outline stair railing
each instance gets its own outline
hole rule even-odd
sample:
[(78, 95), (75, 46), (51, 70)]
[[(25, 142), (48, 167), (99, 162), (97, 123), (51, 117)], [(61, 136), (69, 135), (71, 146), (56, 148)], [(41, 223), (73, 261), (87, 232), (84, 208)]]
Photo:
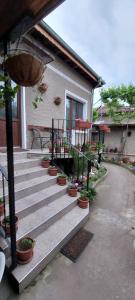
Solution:
[[(59, 165), (60, 169), (61, 169), (68, 175), (72, 182), (75, 182), (82, 186), (82, 189), (85, 185), (88, 191), (89, 187), (89, 183), (91, 168), (94, 163), (94, 154), (92, 159), (92, 153), (89, 152), (87, 148), (89, 143), (90, 131), (88, 130), (83, 130), (79, 131), (74, 129), (74, 135), (75, 137), (76, 132), (78, 136), (80, 132), (80, 136), (74, 138), (75, 145), (72, 144), (72, 127), (71, 130), (66, 130), (66, 124), (67, 120), (59, 119), (52, 119), (52, 138), (51, 142), (52, 148), (52, 165)], [(83, 133), (83, 138), (82, 136)]]
[[(14, 219), (10, 217), (10, 213), (9, 215), (10, 232), (10, 236), (7, 232), (7, 225), (6, 223), (7, 211), (6, 207), (8, 203), (10, 206), (10, 199), (7, 200), (7, 198), (5, 189), (6, 181), (8, 187), (8, 176), (7, 171), (1, 164), (0, 166), (0, 170), (2, 181), (2, 195), (0, 195), (1, 198), (3, 199), (4, 211), (2, 216), (0, 216), (0, 235), (4, 237), (6, 240), (9, 247), (11, 247), (11, 269), (14, 269), (15, 267), (16, 255), (16, 230), (12, 230), (15, 228), (15, 221)], [(3, 223), (3, 227), (2, 224), (2, 220), (6, 220)], [(15, 243), (12, 242), (12, 240), (15, 240)], [(9, 211), (10, 212), (10, 209), (8, 209)], [(16, 264), (17, 266), (17, 263)]]

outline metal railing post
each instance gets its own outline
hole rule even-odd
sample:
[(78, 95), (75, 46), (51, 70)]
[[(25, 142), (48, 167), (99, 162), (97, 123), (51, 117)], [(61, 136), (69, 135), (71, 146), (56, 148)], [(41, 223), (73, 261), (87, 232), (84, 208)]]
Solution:
[(52, 165), (54, 165), (54, 119), (52, 119)]
[(88, 164), (87, 175), (87, 192), (89, 189), (89, 182), (91, 169), (91, 162), (92, 161), (88, 160)]
[[(16, 229), (15, 222), (16, 224), (15, 213), (15, 202), (14, 183), (14, 170), (13, 151), (13, 137), (12, 118), (12, 100), (8, 92), (9, 91), (5, 92), (5, 100), (6, 120), (6, 129), (7, 149), (7, 159), (8, 179), (8, 186), (9, 206), (10, 225), (11, 235), (11, 260), (12, 258), (11, 268), (13, 269), (17, 266), (16, 253)], [(7, 39), (5, 39), (4, 42), (4, 55), (7, 55)], [(10, 84), (9, 80), (5, 81), (5, 87), (10, 85)], [(6, 70), (4, 70), (4, 75), (6, 76), (8, 75)]]

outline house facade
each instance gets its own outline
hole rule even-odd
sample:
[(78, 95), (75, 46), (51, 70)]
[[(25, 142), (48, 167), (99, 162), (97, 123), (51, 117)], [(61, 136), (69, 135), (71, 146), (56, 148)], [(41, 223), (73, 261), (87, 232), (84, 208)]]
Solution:
[[(36, 54), (44, 58), (47, 54), (50, 58), (50, 63), (46, 65), (42, 82), (46, 84), (47, 88), (46, 92), (42, 94), (43, 102), (39, 103), (37, 109), (34, 108), (32, 103), (37, 96), (39, 95), (38, 86), (30, 88), (21, 87), (19, 92), (13, 104), (13, 120), (14, 142), (14, 146), (26, 149), (31, 147), (32, 137), (32, 133), (31, 129), (35, 127), (42, 131), (43, 136), (50, 133), (48, 133), (52, 126), (52, 118), (57, 119), (63, 119), (74, 120), (78, 118), (91, 120), (92, 116), (92, 110), (94, 89), (104, 84), (104, 81), (69, 47), (48, 25), (42, 22), (40, 24), (35, 26), (27, 35), (25, 35), (21, 42), (21, 47), (30, 51), (34, 50)], [(3, 134), (0, 139), (0, 147), (6, 146), (5, 123), (5, 113), (2, 108), (0, 111), (0, 130)], [(55, 98), (60, 98), (61, 103), (58, 105), (55, 104)], [(38, 142), (33, 145), (33, 147), (39, 147)]]
[[(123, 145), (124, 143), (124, 151), (123, 151), (125, 155), (135, 155), (135, 119), (130, 119), (128, 122), (128, 131), (127, 128), (127, 120), (124, 120), (120, 123), (114, 123), (111, 118), (110, 118), (106, 115), (106, 111), (105, 107), (99, 107), (97, 110), (99, 114), (99, 118), (95, 123), (96, 127), (98, 128), (100, 123), (101, 124), (105, 124), (109, 126), (111, 131), (109, 132), (111, 133), (105, 133), (104, 136), (105, 151), (111, 154), (119, 152), (120, 154), (122, 151)], [(128, 113), (128, 108), (124, 107), (120, 109), (124, 111), (126, 110)], [(126, 138), (126, 143), (125, 141)]]

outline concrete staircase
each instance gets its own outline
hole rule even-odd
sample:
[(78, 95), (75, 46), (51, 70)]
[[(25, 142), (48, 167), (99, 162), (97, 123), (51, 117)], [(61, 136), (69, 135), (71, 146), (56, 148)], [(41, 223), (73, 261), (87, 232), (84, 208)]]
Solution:
[[(48, 175), (47, 170), (41, 167), (39, 158), (27, 158), (27, 152), (15, 153), (15, 188), (16, 210), (16, 214), (19, 218), (19, 226), (17, 234), (17, 240), (28, 235), (36, 240), (34, 251), (34, 255), (32, 261), (26, 265), (18, 265), (16, 269), (12, 273), (12, 278), (19, 292), (21, 292), (45, 267), (61, 248), (79, 229), (88, 219), (89, 215), (89, 209), (82, 210), (76, 205), (78, 197), (74, 198), (67, 196), (67, 186), (59, 186), (56, 182), (56, 177), (52, 177)], [(0, 247), (4, 248), (7, 258), (7, 265), (10, 260), (8, 245), (0, 238)], [(5, 158), (4, 154), (0, 154), (0, 161), (6, 166)], [(0, 180), (0, 195), (2, 195), (2, 184)], [(8, 204), (7, 206), (7, 214), (8, 212)]]

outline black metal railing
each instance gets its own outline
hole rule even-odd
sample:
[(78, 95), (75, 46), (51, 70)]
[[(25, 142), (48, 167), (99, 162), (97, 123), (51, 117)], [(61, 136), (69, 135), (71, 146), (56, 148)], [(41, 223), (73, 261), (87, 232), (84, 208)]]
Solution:
[[(58, 165), (62, 171), (70, 178), (71, 182), (76, 183), (81, 187), (85, 186), (88, 191), (89, 187), (89, 183), (91, 168), (94, 162), (97, 157), (97, 153), (92, 151), (91, 136), (91, 129), (86, 129), (86, 128), (79, 130), (74, 127), (76, 126), (70, 127), (72, 128), (67, 128), (67, 120), (59, 119), (52, 119), (52, 138), (51, 143), (52, 161), (52, 165)], [(75, 123), (73, 120), (73, 126)], [(72, 123), (70, 119), (70, 124)]]
[[(0, 217), (0, 235), (4, 237), (6, 240), (8, 245), (11, 249), (11, 269), (14, 269), (16, 265), (15, 262), (16, 261), (16, 230), (14, 230), (15, 226), (15, 219), (11, 218), (10, 213), (10, 199), (8, 199), (8, 177), (7, 170), (1, 164), (0, 166), (0, 170), (1, 178), (2, 190), (1, 188), (2, 194), (0, 195), (1, 201), (2, 199), (1, 203), (3, 207), (3, 210)], [(15, 243), (12, 243), (12, 239), (14, 239), (15, 241)], [(7, 224), (8, 221), (8, 226)]]

